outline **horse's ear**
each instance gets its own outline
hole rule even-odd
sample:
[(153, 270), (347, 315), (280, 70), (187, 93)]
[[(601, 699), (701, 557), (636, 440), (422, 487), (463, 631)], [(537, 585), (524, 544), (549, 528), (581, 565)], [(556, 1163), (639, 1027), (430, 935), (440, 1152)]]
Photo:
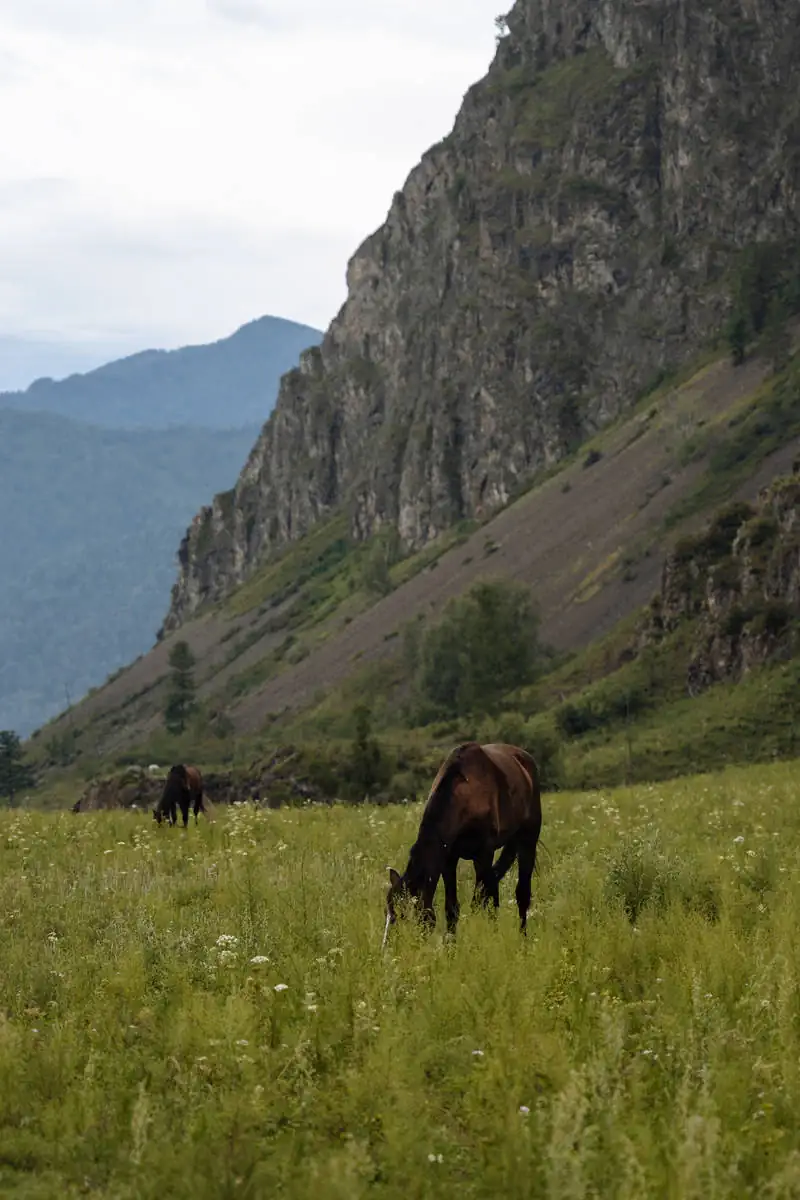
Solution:
[(400, 889), (402, 882), (402, 878), (394, 868), (389, 868), (389, 873), (391, 886), (396, 889)]

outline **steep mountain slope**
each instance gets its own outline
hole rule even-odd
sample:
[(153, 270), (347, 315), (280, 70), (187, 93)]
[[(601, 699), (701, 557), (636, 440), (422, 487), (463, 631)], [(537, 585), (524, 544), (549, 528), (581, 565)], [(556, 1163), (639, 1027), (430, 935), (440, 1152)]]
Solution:
[(558, 460), (586, 436), (625, 410), (655, 375), (691, 359), (722, 323), (730, 307), (731, 274), (742, 246), (766, 239), (796, 249), (800, 166), (800, 97), (795, 78), (800, 32), (793, 6), (740, 0), (563, 0), (516, 0), (488, 76), (468, 92), (451, 134), (427, 153), (394, 198), (385, 224), (360, 247), (348, 266), (348, 299), (321, 342), (283, 379), (278, 402), (233, 491), (198, 513), (185, 538), (166, 628), (172, 629), (252, 575), (270, 554), (341, 509), (357, 539), (389, 522), (407, 546), (421, 547), (459, 519), (490, 513), (539, 468)]
[(448, 600), (485, 575), (509, 576), (528, 583), (541, 610), (543, 638), (564, 651), (587, 646), (648, 600), (658, 588), (665, 548), (726, 497), (754, 498), (760, 488), (791, 465), (800, 437), (800, 393), (790, 396), (790, 420), (771, 430), (769, 413), (774, 386), (767, 363), (754, 357), (739, 369), (722, 360), (712, 361), (681, 384), (663, 388), (644, 399), (634, 412), (597, 436), (579, 455), (478, 528), (467, 526), (392, 568), (390, 594), (378, 599), (364, 590), (362, 566), (371, 549), (351, 542), (341, 516), (319, 528), (255, 574), (225, 602), (194, 618), (51, 726), (51, 731), (79, 730), (81, 753), (105, 757), (127, 752), (161, 728), (169, 651), (178, 637), (187, 639), (198, 660), (197, 677), (207, 730), (215, 713), (225, 715), (238, 733), (248, 735), (267, 728), (271, 716), (309, 704), (320, 691), (339, 686), (367, 666), (384, 662), (397, 653), (405, 625), (418, 618), (435, 619)]
[(189, 346), (173, 351), (148, 350), (105, 365), (84, 375), (74, 375), (64, 380), (39, 379), (24, 392), (0, 394), (0, 404), (26, 411), (46, 411), (110, 428), (139, 429), (187, 425), (224, 429), (263, 423), (273, 406), (281, 374), (296, 366), (300, 352), (320, 342), (321, 332), (305, 325), (273, 317), (263, 317), (245, 325), (230, 336), (208, 345)]
[(233, 431), (187, 429), (153, 432), (108, 431), (47, 414), (0, 409), (0, 511), (3, 515), (3, 568), (0, 574), (0, 726), (25, 733), (64, 707), (66, 697), (76, 698), (151, 645), (174, 570), (174, 546), (187, 518), (207, 490), (233, 481), (257, 433), (256, 425)]

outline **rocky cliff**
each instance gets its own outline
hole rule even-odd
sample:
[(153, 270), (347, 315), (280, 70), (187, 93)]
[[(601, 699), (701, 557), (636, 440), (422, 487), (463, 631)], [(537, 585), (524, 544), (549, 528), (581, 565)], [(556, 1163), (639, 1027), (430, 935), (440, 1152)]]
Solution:
[(657, 640), (688, 618), (697, 621), (697, 633), (688, 671), (688, 691), (695, 694), (716, 681), (735, 680), (755, 666), (797, 654), (800, 642), (800, 475), (796, 472), (791, 478), (779, 479), (761, 493), (755, 507), (737, 502), (722, 510), (703, 534), (680, 541), (664, 563), (661, 593), (653, 601), (645, 640)]
[(348, 264), (348, 299), (323, 338), (282, 381), (279, 400), (234, 488), (197, 515), (184, 540), (166, 629), (174, 629), (205, 602), (223, 597), (273, 551), (344, 505), (356, 539), (392, 522), (409, 548), (424, 544), (452, 522), (500, 506), (527, 476), (568, 452), (584, 435), (609, 421), (661, 372), (686, 360), (721, 325), (729, 308), (730, 270), (739, 249), (754, 240), (784, 240), (796, 234), (800, 169), (800, 97), (794, 80), (800, 33), (793, 5), (772, 0), (517, 0), (487, 76), (467, 93), (451, 134), (426, 154), (394, 198), (384, 226), (365, 241)]

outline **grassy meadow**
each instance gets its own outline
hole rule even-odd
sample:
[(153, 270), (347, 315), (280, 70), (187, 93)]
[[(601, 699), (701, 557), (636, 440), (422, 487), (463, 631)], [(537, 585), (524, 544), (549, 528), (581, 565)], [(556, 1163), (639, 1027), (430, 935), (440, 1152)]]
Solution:
[(531, 1197), (800, 1197), (800, 850), (799, 763), (783, 763), (613, 791), (545, 795), (542, 853), (526, 943), (517, 934), (513, 871), (502, 884), (499, 921), (471, 912), (472, 866), (461, 864), (462, 919), (455, 944), (443, 940), (440, 893), (438, 930), (428, 941), (405, 925), (380, 953), (387, 862), (403, 869), (421, 806), (261, 810), (236, 806), (186, 832), (157, 827), (148, 814), (118, 811), (93, 814), (5, 812), (0, 822), (0, 1195), (12, 1197), (318, 1197)]

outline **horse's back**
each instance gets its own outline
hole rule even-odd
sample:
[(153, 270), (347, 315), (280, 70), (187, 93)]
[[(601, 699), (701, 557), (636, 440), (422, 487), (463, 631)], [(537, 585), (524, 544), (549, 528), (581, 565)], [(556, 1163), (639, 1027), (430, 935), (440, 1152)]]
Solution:
[(191, 766), (186, 766), (186, 772), (187, 782), (192, 789), (202, 793), (203, 787), (203, 782), (201, 773), (198, 768)]
[(482, 747), (487, 756), (504, 777), (507, 785), (510, 800), (514, 808), (519, 810), (519, 817), (521, 822), (541, 823), (541, 808), (539, 775), (537, 765), (532, 755), (521, 747), (504, 743), (489, 743)]

